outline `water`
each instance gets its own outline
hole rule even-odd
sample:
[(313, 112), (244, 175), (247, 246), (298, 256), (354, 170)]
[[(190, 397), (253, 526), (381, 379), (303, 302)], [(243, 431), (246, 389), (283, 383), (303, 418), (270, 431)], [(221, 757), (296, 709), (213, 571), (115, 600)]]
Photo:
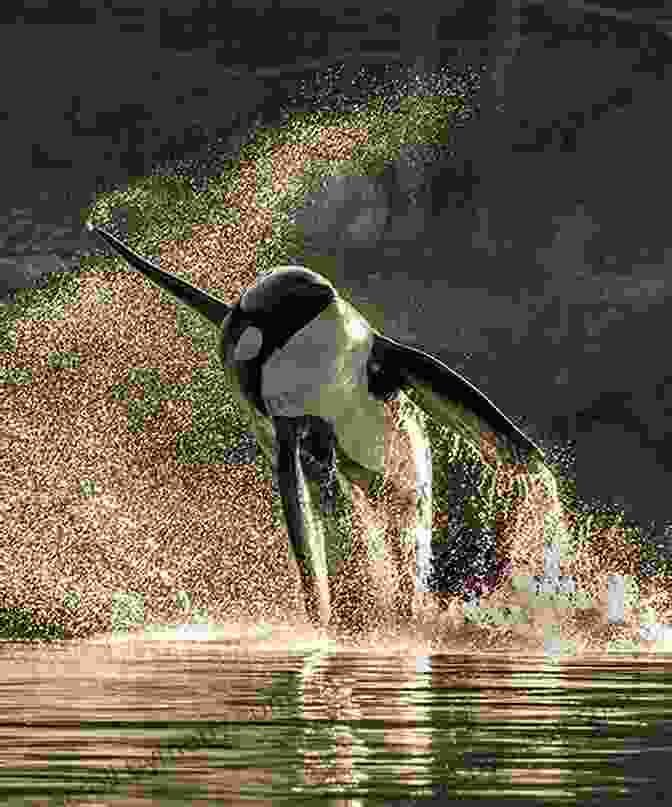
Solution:
[(291, 622), (166, 626), (42, 646), (5, 642), (0, 646), (1, 686), (0, 803), (46, 805), (67, 803), (104, 805), (195, 804), (309, 804), (349, 805), (438, 803), (521, 804), (606, 804), (619, 799), (662, 798), (668, 776), (666, 765), (672, 720), (670, 639), (662, 637), (645, 651), (556, 655), (542, 652), (463, 652), (448, 637), (438, 644), (410, 630), (349, 643)]

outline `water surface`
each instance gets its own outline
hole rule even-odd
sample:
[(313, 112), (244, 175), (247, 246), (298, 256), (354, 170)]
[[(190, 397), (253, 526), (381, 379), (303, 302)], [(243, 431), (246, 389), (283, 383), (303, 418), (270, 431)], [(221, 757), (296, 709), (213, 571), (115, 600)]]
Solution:
[(663, 801), (670, 775), (672, 658), (664, 641), (641, 652), (584, 653), (564, 656), (520, 652), (462, 653), (451, 647), (433, 647), (409, 634), (346, 643), (296, 624), (235, 624), (167, 627), (42, 646), (4, 642), (0, 647), (1, 703), (0, 798), (4, 804), (177, 804), (375, 804), (610, 804), (617, 800)]

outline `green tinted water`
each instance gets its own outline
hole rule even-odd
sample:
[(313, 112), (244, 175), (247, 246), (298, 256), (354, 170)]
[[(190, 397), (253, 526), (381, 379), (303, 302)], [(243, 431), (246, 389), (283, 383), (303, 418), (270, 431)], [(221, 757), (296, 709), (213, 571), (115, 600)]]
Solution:
[(645, 797), (648, 804), (667, 788), (666, 749), (669, 745), (671, 658), (663, 641), (646, 652), (589, 654), (560, 657), (519, 653), (463, 654), (445, 644), (433, 649), (408, 634), (348, 645), (296, 625), (233, 625), (172, 627), (44, 647), (4, 643), (0, 649), (0, 802), (11, 804), (236, 804), (319, 803), (341, 805), (441, 803), (594, 804)]

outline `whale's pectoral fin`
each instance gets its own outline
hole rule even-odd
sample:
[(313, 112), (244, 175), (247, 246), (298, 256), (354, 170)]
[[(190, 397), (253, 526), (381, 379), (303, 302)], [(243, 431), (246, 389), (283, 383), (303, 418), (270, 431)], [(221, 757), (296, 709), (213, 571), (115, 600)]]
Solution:
[(300, 449), (301, 434), (305, 426), (303, 417), (290, 417), (274, 416), (273, 421), (277, 446), (277, 470), (279, 487), (289, 538), (298, 568), (307, 612), (312, 623), (318, 627), (327, 625), (330, 618), (330, 604), (328, 583), (324, 558), (325, 547), (314, 545), (323, 539), (323, 533), (313, 521), (303, 472)]
[(215, 326), (219, 326), (230, 313), (231, 307), (208, 293), (170, 273), (166, 272), (136, 252), (115, 236), (88, 222), (87, 229), (103, 240), (128, 262), (130, 266), (143, 274), (160, 288), (169, 292), (174, 298), (190, 307)]
[(370, 360), (382, 381), (382, 388), (411, 387), (417, 392), (420, 406), (439, 421), (449, 426), (470, 442), (479, 451), (489, 447), (486, 433), (494, 435), (497, 449), (509, 453), (514, 462), (526, 464), (533, 455), (543, 460), (543, 451), (521, 431), (490, 399), (469, 381), (436, 357), (418, 349), (404, 345), (380, 334), (375, 334)]

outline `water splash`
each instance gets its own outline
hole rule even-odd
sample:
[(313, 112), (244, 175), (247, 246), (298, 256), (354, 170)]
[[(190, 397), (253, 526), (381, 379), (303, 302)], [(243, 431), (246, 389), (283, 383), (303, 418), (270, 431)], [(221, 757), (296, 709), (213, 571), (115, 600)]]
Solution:
[[(1, 451), (9, 482), (0, 479), (0, 500), (4, 518), (0, 546), (7, 574), (3, 594), (5, 609), (24, 607), (37, 617), (66, 625), (70, 636), (110, 630), (118, 591), (142, 598), (144, 608), (129, 608), (149, 623), (186, 619), (179, 592), (186, 591), (209, 615), (211, 625), (281, 616), (295, 625), (301, 596), (287, 561), (287, 539), (271, 513), (271, 498), (256, 464), (224, 465), (236, 411), (224, 392), (214, 396), (213, 370), (206, 352), (214, 347), (198, 324), (178, 312), (180, 339), (176, 340), (174, 310), (150, 305), (150, 296), (138, 293), (138, 278), (89, 262), (72, 281), (69, 296), (51, 300), (53, 289), (35, 290), (13, 314), (14, 350), (1, 356), (0, 377), (3, 381)], [(422, 595), (417, 621), (385, 635), (371, 631), (368, 642), (411, 642), (479, 651), (530, 647), (550, 653), (601, 649), (620, 639), (659, 649), (668, 639), (667, 624), (672, 607), (666, 575), (642, 576), (638, 539), (617, 524), (605, 527), (564, 509), (551, 472), (532, 478), (524, 468), (500, 475), (496, 531), (497, 551), (507, 559), (508, 571), (499, 584), (467, 603), (460, 598)], [(412, 100), (388, 114), (385, 105), (343, 116), (337, 121), (305, 119), (282, 143), (258, 144), (219, 185), (213, 181), (201, 196), (191, 196), (184, 185), (157, 176), (99, 199), (93, 212), (105, 222), (114, 208), (126, 209), (139, 249), (153, 255), (158, 244), (166, 269), (193, 272), (197, 285), (224, 289), (223, 299), (231, 301), (254, 281), (261, 265), (281, 262), (299, 242), (289, 238), (288, 211), (307, 191), (304, 179), (358, 165), (363, 173), (377, 161), (399, 157), (406, 141), (439, 137), (424, 125), (443, 122), (442, 114), (459, 100), (451, 89)], [(528, 491), (517, 494), (514, 482), (528, 476)], [(375, 306), (363, 312), (374, 325), (379, 314)], [(53, 361), (65, 351), (74, 361)], [(185, 636), (197, 629), (174, 628)]]

